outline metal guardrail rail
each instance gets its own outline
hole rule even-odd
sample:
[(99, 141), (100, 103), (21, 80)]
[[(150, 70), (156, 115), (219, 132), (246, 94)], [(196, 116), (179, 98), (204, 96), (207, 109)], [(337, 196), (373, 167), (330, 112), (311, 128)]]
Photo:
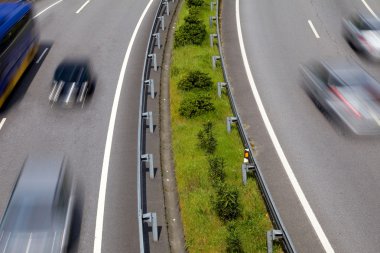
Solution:
[(144, 150), (145, 132), (147, 124), (145, 120), (149, 120), (149, 127), (150, 133), (153, 133), (153, 123), (152, 112), (147, 112), (147, 103), (148, 91), (147, 86), (151, 87), (150, 88), (151, 97), (154, 98), (154, 80), (149, 78), (152, 70), (157, 71), (158, 67), (157, 62), (157, 56), (154, 52), (155, 46), (159, 49), (161, 48), (161, 41), (160, 30), (165, 28), (165, 21), (164, 16), (169, 14), (169, 0), (161, 0), (155, 14), (153, 24), (149, 34), (149, 39), (146, 51), (145, 56), (141, 85), (139, 110), (138, 131), (137, 156), (137, 213), (139, 232), (140, 253), (145, 253), (144, 230), (143, 222), (146, 221), (151, 222), (152, 226), (153, 238), (154, 242), (158, 240), (157, 225), (156, 213), (143, 213), (143, 203), (142, 199), (143, 183), (143, 177), (146, 173), (142, 171), (142, 164), (145, 162), (150, 162), (150, 176), (152, 179), (153, 171), (153, 159), (151, 154), (143, 154)]
[[(273, 223), (276, 230), (268, 231), (267, 238), (268, 244), (273, 243), (268, 240), (282, 239), (282, 244), (285, 251), (291, 253), (297, 253), (291, 239), (283, 223), (278, 210), (274, 202), (270, 192), (261, 171), (260, 167), (258, 163), (253, 155), (253, 151), (237, 110), (234, 98), (231, 92), (230, 86), (230, 82), (226, 71), (221, 41), (219, 21), (219, 0), (216, 0), (216, 2), (211, 2), (211, 10), (213, 9), (213, 5), (216, 5), (216, 16), (209, 20), (216, 20), (216, 24), (218, 43), (218, 48), (220, 56), (218, 59), (221, 63), (226, 88), (231, 107), (234, 117), (241, 139), (244, 144), (245, 148), (249, 150), (249, 156), (248, 158), (249, 162), (254, 168), (253, 170), (258, 183), (266, 204), (268, 210)], [(268, 245), (268, 251), (270, 251), (272, 245)]]

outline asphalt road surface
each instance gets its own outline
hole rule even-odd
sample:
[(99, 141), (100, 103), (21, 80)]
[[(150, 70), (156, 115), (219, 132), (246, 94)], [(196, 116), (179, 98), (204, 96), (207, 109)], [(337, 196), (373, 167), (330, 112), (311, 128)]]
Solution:
[[(74, 252), (93, 252), (100, 179), (111, 112), (117, 84), (127, 48), (131, 41), (132, 35), (145, 8), (150, 4), (134, 42), (126, 70), (115, 125), (109, 167), (103, 221), (102, 252), (138, 252), (139, 246), (137, 215), (137, 192), (136, 183), (138, 107), (143, 61), (149, 33), (159, 1), (139, 0), (115, 1), (81, 1), (67, 0), (61, 1), (41, 0), (35, 2), (35, 18), (40, 31), (41, 46), (33, 64), (20, 82), (5, 108), (0, 114), (2, 125), (0, 132), (0, 210), (4, 210), (13, 185), (27, 155), (36, 151), (61, 151), (65, 153), (70, 167), (75, 173), (79, 185), (81, 200), (81, 221), (77, 224), (75, 235), (77, 242), (72, 248)], [(64, 110), (55, 106), (51, 107), (48, 101), (53, 73), (57, 65), (64, 57), (87, 57), (91, 60), (97, 79), (95, 92), (82, 109)], [(168, 252), (168, 243), (164, 225), (160, 235), (160, 240), (149, 252)], [(159, 223), (164, 224), (163, 213), (158, 213)]]
[[(351, 58), (355, 60), (378, 80), (380, 80), (380, 65), (372, 63), (359, 56), (351, 49), (342, 36), (342, 19), (358, 10), (367, 13), (380, 13), (380, 2), (372, 0), (339, 0), (331, 1), (315, 0), (311, 1), (295, 0), (282, 1), (268, 0), (240, 0), (239, 5), (241, 29), (248, 63), (258, 91), (272, 127), (287, 160), (311, 209), (305, 211), (305, 200), (300, 201), (292, 185), (264, 124), (245, 72), (237, 34), (236, 7), (237, 0), (223, 2), (223, 43), (228, 69), (231, 74), (233, 92), (238, 102), (239, 112), (248, 128), (248, 133), (255, 143), (257, 157), (279, 210), (298, 252), (378, 252), (380, 244), (378, 237), (380, 230), (380, 201), (378, 196), (380, 191), (380, 155), (380, 138), (361, 138), (348, 135), (337, 128), (319, 111), (302, 89), (302, 77), (299, 70), (300, 65), (315, 59)], [(309, 218), (311, 210), (317, 219), (311, 223)]]

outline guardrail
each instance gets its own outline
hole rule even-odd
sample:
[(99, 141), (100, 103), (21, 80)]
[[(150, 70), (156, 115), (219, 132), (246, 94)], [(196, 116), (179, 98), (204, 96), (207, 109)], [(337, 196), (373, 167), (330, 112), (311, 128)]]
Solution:
[(146, 137), (146, 129), (148, 125), (151, 135), (154, 131), (153, 115), (151, 111), (147, 111), (147, 98), (149, 94), (153, 100), (155, 97), (155, 80), (151, 76), (152, 68), (154, 72), (158, 72), (158, 67), (159, 57), (155, 49), (160, 50), (162, 42), (161, 31), (165, 31), (166, 25), (165, 16), (170, 16), (170, 5), (168, 0), (161, 0), (155, 14), (153, 24), (149, 34), (149, 39), (146, 51), (145, 56), (141, 85), (139, 110), (138, 131), (137, 156), (137, 213), (139, 232), (140, 253), (144, 253), (146, 244), (144, 241), (144, 229), (143, 222), (147, 222), (151, 223), (153, 236), (153, 241), (158, 241), (157, 214), (154, 212), (143, 213), (143, 206), (142, 196), (143, 186), (143, 176), (145, 176), (142, 170), (142, 163), (149, 163), (149, 170), (150, 178), (154, 179), (153, 154), (144, 153)]
[(217, 34), (210, 34), (210, 45), (213, 46), (213, 41), (216, 36), (218, 40), (218, 44), (219, 56), (212, 56), (212, 63), (214, 68), (218, 59), (221, 63), (222, 69), (225, 82), (218, 83), (218, 93), (220, 96), (222, 87), (226, 88), (232, 111), (234, 116), (227, 118), (227, 130), (230, 131), (232, 122), (236, 123), (242, 141), (245, 147), (248, 163), (243, 163), (242, 167), (243, 181), (244, 185), (246, 182), (246, 174), (249, 170), (253, 171), (258, 183), (263, 196), (272, 221), (275, 229), (267, 232), (267, 245), (268, 252), (272, 252), (273, 241), (276, 240), (281, 239), (284, 250), (290, 253), (297, 253), (291, 239), (283, 223), (264, 178), (258, 163), (253, 155), (253, 151), (246, 133), (237, 110), (234, 98), (231, 92), (229, 79), (226, 71), (221, 41), (219, 21), (219, 0), (210, 3), (211, 12), (216, 5), (216, 16), (210, 17), (210, 26), (212, 26), (215, 19)]

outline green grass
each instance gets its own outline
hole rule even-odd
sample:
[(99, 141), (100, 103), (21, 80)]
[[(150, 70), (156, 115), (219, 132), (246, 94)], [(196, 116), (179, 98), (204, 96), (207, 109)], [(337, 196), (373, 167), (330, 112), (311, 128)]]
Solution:
[[(215, 190), (212, 186), (208, 176), (208, 158), (204, 152), (198, 148), (198, 141), (197, 134), (202, 128), (202, 124), (208, 120), (214, 123), (214, 134), (218, 144), (215, 155), (223, 157), (225, 162), (226, 181), (227, 185), (233, 185), (238, 188), (242, 215), (235, 222), (238, 234), (245, 252), (266, 252), (266, 231), (271, 230), (272, 226), (259, 190), (255, 181), (250, 179), (247, 185), (243, 186), (241, 180), (241, 165), (243, 158), (243, 148), (236, 126), (229, 135), (226, 130), (226, 116), (232, 116), (228, 98), (225, 94), (221, 99), (217, 97), (216, 83), (223, 80), (222, 70), (219, 66), (216, 70), (212, 70), (211, 56), (219, 54), (216, 46), (212, 48), (209, 45), (209, 39), (207, 35), (202, 46), (188, 46), (175, 48), (172, 53), (170, 86), (171, 100), (172, 140), (177, 182), (187, 250), (191, 252), (225, 252), (226, 247), (227, 227), (218, 217), (213, 208), (211, 200), (215, 194)], [(214, 83), (214, 87), (209, 93), (216, 108), (215, 112), (200, 116), (193, 119), (185, 119), (178, 114), (179, 104), (186, 93), (177, 89), (177, 83), (191, 70), (200, 70), (209, 74)], [(210, 12), (209, 2), (205, 0), (205, 4), (199, 16), (204, 22), (209, 33), (215, 33), (215, 27), (209, 28), (208, 17), (216, 14)], [(176, 28), (180, 27), (188, 11), (185, 3), (179, 15)], [(281, 251), (280, 247), (276, 247), (276, 253)]]

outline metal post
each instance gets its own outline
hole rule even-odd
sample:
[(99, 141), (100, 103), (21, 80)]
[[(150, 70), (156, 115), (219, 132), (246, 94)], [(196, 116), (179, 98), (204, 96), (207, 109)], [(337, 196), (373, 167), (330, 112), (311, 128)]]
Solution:
[(153, 36), (155, 38), (156, 42), (156, 44), (159, 50), (161, 48), (160, 35), (160, 33), (154, 33)]
[(161, 16), (157, 18), (159, 19), (161, 26), (161, 28), (164, 32), (165, 28), (165, 25), (164, 16)]
[(212, 12), (213, 9), (214, 4), (216, 7), (216, 2), (210, 2), (210, 9)]
[(221, 57), (219, 56), (212, 56), (212, 65), (214, 70), (216, 67), (216, 61), (221, 59)]
[(149, 164), (149, 169), (150, 179), (153, 179), (154, 177), (154, 167), (153, 158), (153, 154), (144, 154), (142, 155), (141, 156), (141, 160), (144, 162), (148, 162)]
[(247, 174), (250, 170), (254, 170), (256, 168), (254, 164), (243, 163), (241, 169), (242, 167), (242, 177), (243, 185), (246, 185), (247, 181)]
[(227, 83), (225, 82), (218, 82), (217, 85), (218, 92), (218, 96), (221, 97), (222, 93), (222, 89), (223, 87), (227, 87)]
[(169, 5), (168, 1), (163, 1), (162, 4), (165, 5), (166, 9), (166, 15), (169, 16), (170, 14)]
[(210, 34), (210, 47), (213, 47), (214, 43), (214, 38), (217, 38), (218, 36), (218, 34)]
[(157, 71), (157, 67), (158, 69), (157, 64), (156, 54), (150, 54), (149, 53), (148, 58), (150, 58), (154, 61), (153, 62), (154, 71)]
[(209, 24), (211, 29), (213, 26), (213, 20), (216, 20), (216, 17), (214, 16), (210, 16), (209, 19)]
[(268, 253), (272, 253), (273, 251), (273, 241), (276, 240), (283, 238), (283, 234), (281, 230), (269, 230), (271, 231), (267, 231), (267, 251)]
[(143, 214), (143, 219), (146, 223), (147, 222), (151, 223), (153, 235), (153, 241), (156, 242), (158, 241), (158, 231), (157, 220), (157, 216), (155, 212), (147, 213)]
[(148, 119), (149, 121), (149, 125), (150, 133), (153, 133), (153, 123), (152, 112), (150, 111), (148, 112), (146, 112), (142, 113), (142, 117), (145, 119)]
[(154, 99), (155, 95), (155, 93), (154, 80), (152, 79), (148, 79), (150, 80), (145, 80), (144, 83), (150, 88), (149, 91), (152, 99)]
[(237, 117), (227, 117), (227, 132), (230, 133), (231, 131), (231, 125), (232, 123), (237, 121)]

